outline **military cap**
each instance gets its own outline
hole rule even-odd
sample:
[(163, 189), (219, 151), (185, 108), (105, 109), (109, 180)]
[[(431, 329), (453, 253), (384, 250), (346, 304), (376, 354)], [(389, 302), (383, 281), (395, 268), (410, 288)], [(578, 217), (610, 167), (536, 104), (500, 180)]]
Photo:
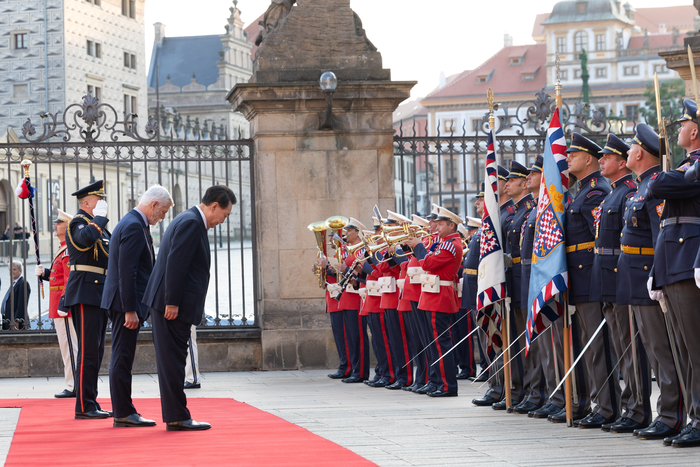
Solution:
[(480, 185), (480, 191), (476, 195), (477, 198), (482, 198), (485, 196), (484, 193), (484, 186), (485, 186), (484, 182), (481, 182)]
[(348, 223), (345, 227), (345, 229), (352, 228), (361, 231), (367, 230), (367, 229), (361, 222), (354, 218), (350, 217)]
[(601, 155), (600, 153), (601, 149), (596, 143), (578, 133), (573, 133), (572, 141), (570, 147), (566, 151), (567, 153), (578, 152), (585, 152), (593, 156), (597, 159), (600, 159)]
[(522, 178), (526, 178), (528, 174), (528, 171), (526, 167), (514, 160), (511, 160), (511, 167), (509, 175), (506, 177), (507, 179)]
[(695, 101), (691, 99), (686, 98), (683, 102), (684, 110), (683, 114), (679, 120), (680, 121), (687, 121), (689, 120), (697, 123), (697, 105)]
[(68, 223), (73, 219), (73, 216), (59, 209), (57, 209), (57, 217), (54, 223), (59, 223), (63, 222)]
[(654, 157), (660, 157), (658, 135), (649, 125), (640, 123), (636, 127), (636, 133), (630, 144), (636, 144), (640, 146)]
[(509, 171), (504, 167), (500, 165), (498, 167), (498, 179), (501, 180), (506, 181), (509, 175)]
[(107, 198), (104, 189), (104, 180), (99, 180), (87, 186), (72, 193), (72, 196), (76, 196), (79, 200), (83, 198), (90, 195), (94, 195), (98, 196), (102, 198)]
[(538, 154), (534, 163), (533, 166), (528, 169), (531, 172), (537, 172), (542, 173), (543, 171), (543, 156), (539, 154)]
[(374, 230), (376, 230), (380, 228), (381, 226), (380, 220), (376, 217), (373, 216), (372, 218), (373, 222), (373, 226)]
[(438, 221), (442, 220), (452, 222), (459, 225), (463, 222), (461, 218), (455, 214), (443, 207), (439, 207), (438, 216), (436, 219)]
[(475, 229), (481, 227), (482, 222), (481, 219), (476, 218), (467, 216), (467, 223), (466, 227), (469, 229)]
[(439, 206), (437, 204), (433, 203), (431, 212), (427, 217), (426, 215), (426, 219), (432, 220), (436, 219), (438, 214), (438, 210)]
[(604, 148), (599, 152), (602, 154), (615, 154), (623, 158), (627, 159), (627, 153), (630, 148), (626, 143), (613, 134), (609, 133)]
[(467, 229), (464, 224), (460, 223), (459, 223), (457, 227), (457, 230), (460, 235), (464, 238), (468, 237), (468, 233)]
[(429, 221), (421, 217), (414, 214), (412, 216), (412, 221), (413, 225), (419, 226), (422, 227), (429, 227), (430, 225)]
[(388, 219), (392, 220), (396, 222), (411, 222), (411, 219), (408, 218), (398, 213), (388, 210), (387, 213)]

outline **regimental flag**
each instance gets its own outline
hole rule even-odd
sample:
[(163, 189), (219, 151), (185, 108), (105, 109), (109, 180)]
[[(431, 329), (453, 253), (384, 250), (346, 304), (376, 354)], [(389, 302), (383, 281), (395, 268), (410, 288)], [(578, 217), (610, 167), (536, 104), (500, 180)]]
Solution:
[(534, 337), (546, 327), (542, 320), (542, 315), (553, 321), (562, 316), (562, 307), (558, 304), (546, 306), (556, 295), (569, 287), (564, 231), (565, 227), (565, 212), (572, 199), (568, 191), (569, 179), (566, 158), (566, 143), (559, 117), (559, 109), (555, 109), (550, 123), (545, 144), (542, 179), (537, 210), (530, 281), (528, 297), (528, 314), (526, 340), (528, 350)]
[(492, 360), (501, 353), (503, 346), (501, 327), (501, 316), (494, 305), (489, 305), (480, 310), (478, 313), (477, 323), (488, 337), (487, 341), (486, 352), (490, 360)]
[(478, 271), (477, 304), (478, 310), (505, 298), (505, 266), (502, 246), (500, 212), (498, 197), (498, 168), (495, 155), (493, 130), (489, 134), (486, 162), (486, 172), (484, 188), (484, 209), (480, 234), (480, 257)]

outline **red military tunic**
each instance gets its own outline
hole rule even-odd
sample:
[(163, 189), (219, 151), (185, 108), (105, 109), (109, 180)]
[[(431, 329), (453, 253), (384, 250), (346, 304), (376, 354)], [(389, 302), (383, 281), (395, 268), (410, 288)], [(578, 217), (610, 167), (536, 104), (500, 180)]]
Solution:
[[(370, 313), (383, 313), (384, 311), (380, 306), (381, 300), (381, 296), (370, 295), (368, 294), (364, 301), (362, 310), (361, 315), (366, 315)], [(366, 281), (378, 281), (380, 275), (372, 265), (368, 265), (375, 271), (371, 274), (367, 274)]]
[[(410, 283), (410, 278), (407, 277), (405, 282), (403, 296), (402, 294), (402, 299), (412, 301), (419, 302), (421, 294), (421, 283)], [(420, 267), (420, 263), (418, 259), (413, 254), (407, 264), (406, 269), (416, 267)], [(431, 242), (429, 237), (423, 237), (421, 240), (426, 249), (429, 249)]]
[[(410, 261), (404, 261), (400, 266), (400, 273), (399, 280), (404, 280), (404, 284), (403, 288), (400, 293), (399, 303), (398, 307), (398, 311), (412, 311), (411, 305), (409, 300), (404, 298), (404, 293), (406, 285), (410, 285), (410, 280), (407, 276), (407, 268)], [(398, 289), (398, 283), (397, 286)]]
[[(64, 240), (60, 245), (59, 249), (53, 260), (50, 272), (49, 280), (50, 286), (49, 318), (53, 319), (62, 318), (58, 314), (59, 303), (64, 294), (64, 290), (69, 276), (70, 268), (68, 253)], [(70, 311), (66, 310), (66, 311), (70, 317)]]
[(457, 232), (444, 238), (432, 253), (428, 253), (419, 263), (426, 272), (426, 274), (437, 275), (440, 281), (451, 281), (455, 286), (441, 285), (439, 293), (422, 292), (418, 308), (425, 311), (448, 313), (456, 313), (459, 309), (459, 302), (456, 289), (459, 268), (462, 260), (463, 245)]
[[(397, 285), (396, 291), (392, 293), (388, 292), (382, 292), (381, 297), (381, 302), (380, 307), (384, 309), (398, 309), (399, 301), (399, 290)], [(395, 280), (400, 278), (400, 266), (390, 266), (387, 261), (377, 265), (376, 270), (380, 273), (382, 277), (393, 277)]]

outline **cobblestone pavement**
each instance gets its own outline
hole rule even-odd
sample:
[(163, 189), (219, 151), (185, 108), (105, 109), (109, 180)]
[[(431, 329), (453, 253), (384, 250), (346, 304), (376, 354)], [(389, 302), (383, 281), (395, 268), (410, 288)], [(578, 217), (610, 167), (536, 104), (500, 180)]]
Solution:
[[(593, 466), (672, 465), (700, 465), (700, 448), (683, 449), (664, 447), (660, 441), (641, 441), (629, 435), (616, 435), (600, 431), (569, 428), (544, 421), (473, 406), (470, 401), (483, 393), (478, 384), (460, 382), (460, 394), (458, 398), (434, 399), (405, 392), (368, 387), (363, 384), (346, 384), (326, 377), (328, 370), (306, 371), (211, 373), (203, 375), (202, 389), (188, 390), (188, 397), (230, 397), (271, 413), (349, 449), (381, 466), (408, 466), (465, 465), (516, 466), (579, 465)], [(0, 379), (0, 392), (3, 398), (48, 398), (63, 389), (62, 378), (19, 378), (15, 379)], [(0, 409), (0, 460), (4, 461), (18, 416), (18, 409)], [(159, 395), (156, 375), (135, 375), (133, 398), (155, 397)], [(104, 375), (100, 379), (100, 397), (109, 397), (108, 379)]]

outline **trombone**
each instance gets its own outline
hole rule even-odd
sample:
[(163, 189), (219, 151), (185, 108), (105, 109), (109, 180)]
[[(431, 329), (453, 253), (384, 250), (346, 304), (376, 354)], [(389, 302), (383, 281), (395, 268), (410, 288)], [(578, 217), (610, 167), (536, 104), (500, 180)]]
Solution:
[[(326, 232), (327, 228), (325, 222), (321, 221), (309, 224), (307, 228), (314, 233), (316, 239), (318, 251), (317, 257), (318, 259), (325, 258), (327, 253)], [(327, 268), (322, 268), (317, 263), (314, 267), (314, 274), (318, 277), (319, 287), (325, 290), (327, 277)]]

